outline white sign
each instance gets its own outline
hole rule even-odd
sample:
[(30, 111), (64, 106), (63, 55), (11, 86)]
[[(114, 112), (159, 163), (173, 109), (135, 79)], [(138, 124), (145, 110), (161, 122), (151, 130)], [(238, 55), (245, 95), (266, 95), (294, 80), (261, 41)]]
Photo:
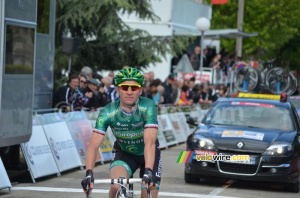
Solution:
[(1, 156), (0, 159), (0, 177), (1, 175), (0, 184), (0, 189), (9, 188), (11, 188), (11, 184), (5, 169), (1, 159)]
[(191, 134), (191, 131), (186, 121), (186, 117), (184, 113), (180, 112), (181, 113), (176, 113), (178, 121), (178, 124), (181, 131), (185, 133), (186, 137)]
[(49, 145), (42, 126), (41, 125), (38, 117), (34, 116), (33, 119), (34, 120), (32, 128), (32, 135), (29, 141), (30, 142), (22, 143), (21, 145), (24, 155), (27, 160), (28, 167), (31, 169), (34, 178), (38, 178), (40, 177), (59, 173), (59, 171), (53, 156)]
[[(177, 142), (185, 142), (187, 137), (186, 135), (186, 131), (183, 131), (180, 127), (181, 122), (180, 124), (177, 114), (178, 113), (172, 113), (168, 114), (168, 115), (173, 126), (174, 132), (175, 135), (177, 140), (179, 141)], [(182, 112), (183, 116), (185, 115)], [(189, 132), (189, 129), (188, 130)]]
[(41, 116), (43, 127), (55, 160), (58, 166), (60, 172), (71, 169), (76, 167), (83, 166), (83, 165), (78, 154), (75, 144), (70, 134), (69, 130), (65, 121), (61, 121), (59, 117), (54, 113), (52, 114), (45, 114)]
[(163, 115), (158, 115), (158, 120), (160, 133), (161, 132), (165, 138), (167, 145), (168, 146), (173, 145), (178, 143), (177, 139), (174, 133), (172, 125), (168, 116), (168, 114), (161, 114)]

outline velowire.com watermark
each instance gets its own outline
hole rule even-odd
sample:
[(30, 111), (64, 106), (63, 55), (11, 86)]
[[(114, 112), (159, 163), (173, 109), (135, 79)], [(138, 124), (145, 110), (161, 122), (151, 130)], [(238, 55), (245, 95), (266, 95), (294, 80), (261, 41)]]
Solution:
[[(219, 153), (219, 154), (213, 151), (202, 151), (199, 150), (195, 151), (181, 151), (176, 162), (177, 163), (183, 163), (183, 162), (187, 163), (191, 163), (193, 159), (196, 159), (198, 161), (209, 161), (214, 162), (218, 161), (227, 162), (249, 162), (250, 160), (250, 156), (248, 155), (231, 155)], [(185, 162), (184, 160), (186, 155), (187, 155)]]

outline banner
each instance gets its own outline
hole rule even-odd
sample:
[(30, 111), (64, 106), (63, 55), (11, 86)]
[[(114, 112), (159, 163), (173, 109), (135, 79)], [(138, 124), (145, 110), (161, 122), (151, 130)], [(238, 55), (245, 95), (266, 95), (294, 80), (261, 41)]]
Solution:
[[(185, 120), (188, 120), (191, 116), (191, 107), (189, 106), (185, 106), (183, 107), (178, 107), (184, 115), (185, 116)], [(198, 127), (188, 124), (190, 131), (189, 129), (189, 134), (190, 134), (195, 131), (195, 129)]]
[[(21, 147), (29, 169), (30, 169), (33, 178), (39, 178), (40, 177), (47, 176), (53, 174), (59, 174), (59, 171), (56, 164), (46, 137), (42, 126), (40, 121), (39, 116), (33, 116), (32, 135), (29, 141), (25, 143), (21, 143)], [(33, 180), (34, 184), (35, 183), (34, 179)]]
[[(70, 118), (66, 120), (67, 125), (74, 142), (75, 142), (76, 147), (82, 162), (85, 166), (85, 162), (86, 152), (90, 143), (90, 142), (92, 135), (92, 128), (89, 121), (87, 120), (84, 112), (82, 111), (73, 111), (75, 112), (70, 112), (68, 118)], [(103, 160), (101, 155), (99, 151), (97, 154), (96, 160), (97, 162)]]
[(182, 113), (176, 113), (177, 118), (178, 122), (178, 123), (180, 130), (181, 131), (185, 133), (186, 139), (191, 133), (191, 131), (186, 121), (186, 117), (184, 113), (180, 112)]
[(162, 133), (166, 141), (167, 145), (168, 146), (173, 145), (178, 143), (178, 142), (174, 133), (173, 134), (173, 130), (172, 125), (168, 116), (168, 114), (161, 114), (163, 115), (158, 115), (158, 119), (159, 127), (160, 132)]
[(184, 76), (183, 74), (179, 72), (177, 76), (178, 80), (178, 81), (183, 80), (190, 80), (190, 78), (195, 77), (195, 83), (197, 84), (201, 84), (201, 82), (203, 82), (207, 81), (212, 82), (213, 78), (211, 69), (207, 71), (202, 71), (202, 78), (200, 78), (201, 76), (201, 72), (199, 71), (197, 71), (193, 73), (184, 73)]
[(160, 148), (166, 148), (167, 147), (167, 143), (162, 131), (161, 132), (160, 128), (158, 128), (157, 138), (159, 142), (160, 146)]
[(4, 189), (7, 188), (11, 189), (11, 184), (5, 169), (1, 158), (0, 156), (0, 177), (1, 175), (0, 184), (0, 189)]
[(40, 118), (48, 141), (55, 160), (58, 166), (60, 172), (71, 169), (77, 167), (83, 166), (83, 165), (78, 154), (77, 149), (69, 131), (68, 127), (65, 121), (66, 117), (62, 118), (58, 113), (51, 113), (49, 114), (43, 114)]
[(186, 134), (188, 133), (184, 131), (183, 132), (179, 125), (179, 120), (177, 114), (178, 113), (169, 113), (168, 115), (171, 122), (173, 126), (174, 132), (175, 135), (178, 142), (185, 142), (187, 138)]

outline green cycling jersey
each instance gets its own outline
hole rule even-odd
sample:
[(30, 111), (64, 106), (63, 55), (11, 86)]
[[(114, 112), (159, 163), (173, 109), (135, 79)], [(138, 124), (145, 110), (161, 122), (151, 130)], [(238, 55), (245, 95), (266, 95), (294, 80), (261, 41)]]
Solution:
[(135, 155), (144, 155), (144, 128), (158, 128), (157, 115), (157, 107), (154, 101), (150, 99), (144, 97), (140, 97), (138, 101), (138, 105), (134, 111), (129, 113), (124, 111), (120, 106), (120, 100), (113, 102), (109, 104), (103, 109), (101, 111), (98, 117), (95, 128), (93, 132), (105, 135), (107, 128), (110, 126), (115, 137), (120, 146), (123, 151)]

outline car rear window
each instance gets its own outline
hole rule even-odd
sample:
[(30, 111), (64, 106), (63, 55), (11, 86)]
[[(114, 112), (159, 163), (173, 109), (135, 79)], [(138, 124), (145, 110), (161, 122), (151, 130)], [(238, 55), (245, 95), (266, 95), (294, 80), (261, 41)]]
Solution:
[(223, 102), (219, 102), (214, 106), (206, 117), (203, 123), (210, 124), (216, 124), (227, 125), (240, 126), (279, 130), (290, 131), (294, 130), (294, 126), (292, 120), (290, 111), (284, 107), (266, 103), (262, 102), (235, 102), (225, 101)]

